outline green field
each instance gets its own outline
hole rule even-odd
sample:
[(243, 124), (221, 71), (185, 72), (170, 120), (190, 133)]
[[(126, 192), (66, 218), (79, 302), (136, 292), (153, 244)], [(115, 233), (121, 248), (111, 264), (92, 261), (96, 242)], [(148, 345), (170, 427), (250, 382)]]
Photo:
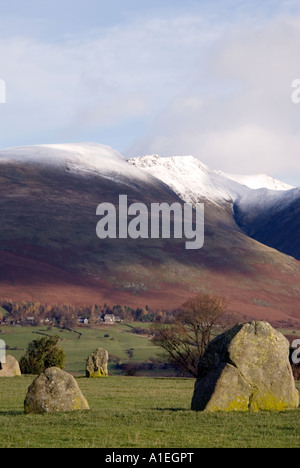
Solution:
[[(160, 350), (147, 337), (138, 335), (132, 333), (132, 328), (135, 324), (126, 325), (124, 324), (118, 324), (111, 326), (104, 326), (97, 328), (78, 328), (75, 333), (70, 331), (54, 328), (50, 331), (43, 327), (8, 327), (4, 326), (0, 327), (0, 338), (5, 341), (9, 348), (7, 353), (12, 355), (19, 360), (24, 354), (29, 342), (41, 338), (43, 334), (56, 335), (61, 338), (60, 345), (65, 350), (66, 356), (66, 368), (65, 370), (75, 375), (85, 375), (85, 362), (90, 353), (101, 347), (105, 349), (114, 357), (109, 364), (109, 372), (112, 376), (121, 373), (116, 368), (115, 361), (140, 363), (146, 362), (151, 358), (156, 358)], [(132, 350), (129, 357), (127, 350)]]
[(170, 379), (131, 377), (110, 377), (103, 379), (96, 379), (77, 378), (78, 383), (89, 402), (90, 411), (64, 414), (44, 415), (23, 415), (23, 401), (28, 387), (32, 381), (32, 376), (0, 379), (0, 420), (1, 430), (0, 447), (63, 448), (69, 447), (98, 448), (187, 448), (212, 447), (300, 447), (300, 410), (277, 413), (264, 412), (259, 414), (225, 413), (208, 414), (191, 412), (189, 408), (193, 391), (193, 379)]
[[(64, 414), (44, 415), (25, 415), (23, 405), (27, 389), (35, 376), (26, 376), (0, 379), (0, 420), (1, 430), (0, 447), (52, 447), (147, 448), (249, 447), (300, 447), (300, 409), (283, 413), (262, 412), (258, 414), (222, 413), (208, 414), (191, 412), (190, 406), (193, 393), (194, 379), (172, 378), (158, 378), (159, 372), (149, 373), (149, 377), (123, 377), (112, 362), (109, 367), (110, 377), (102, 379), (88, 379), (84, 377), (86, 357), (98, 347), (102, 347), (125, 362), (146, 362), (151, 356), (155, 357), (159, 351), (147, 337), (131, 333), (131, 328), (123, 324), (110, 327), (93, 329), (81, 328), (77, 330), (82, 334), (79, 340), (77, 333), (55, 329), (50, 332), (43, 328), (2, 327), (0, 336), (9, 347), (8, 353), (13, 355), (18, 359), (23, 355), (29, 342), (41, 336), (37, 333), (57, 334), (62, 338), (61, 345), (66, 351), (67, 363), (66, 370), (74, 374), (82, 391), (90, 404), (90, 411)], [(128, 348), (134, 351), (131, 359), (127, 352)]]

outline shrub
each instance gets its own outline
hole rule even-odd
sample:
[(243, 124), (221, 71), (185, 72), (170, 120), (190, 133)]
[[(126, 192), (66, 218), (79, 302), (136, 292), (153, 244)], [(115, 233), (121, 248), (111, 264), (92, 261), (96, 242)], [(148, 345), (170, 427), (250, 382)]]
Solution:
[(128, 376), (134, 377), (140, 369), (140, 367), (138, 364), (134, 363), (126, 363), (121, 366), (122, 371), (125, 372), (125, 375)]
[(37, 340), (32, 341), (28, 346), (25, 355), (21, 358), (20, 363), (20, 367), (22, 374), (39, 374), (43, 372), (46, 368), (53, 367), (58, 367), (63, 369), (65, 364), (65, 353), (63, 349), (58, 346), (59, 337), (55, 336), (56, 337), (43, 337)]

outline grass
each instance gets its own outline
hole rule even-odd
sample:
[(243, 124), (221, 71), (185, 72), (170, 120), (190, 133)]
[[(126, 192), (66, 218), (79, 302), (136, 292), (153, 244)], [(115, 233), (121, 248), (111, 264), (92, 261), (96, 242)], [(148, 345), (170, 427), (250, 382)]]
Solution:
[[(25, 415), (23, 405), (27, 389), (35, 376), (23, 376), (9, 379), (0, 378), (0, 425), (1, 429), (0, 447), (27, 448), (71, 448), (75, 447), (90, 448), (189, 448), (218, 447), (239, 448), (270, 447), (283, 448), (300, 447), (300, 410), (278, 413), (264, 412), (256, 414), (232, 413), (222, 413), (208, 414), (191, 412), (190, 407), (194, 383), (194, 379), (127, 377), (114, 375), (114, 368), (110, 369), (111, 376), (103, 379), (84, 379), (85, 360), (89, 353), (98, 347), (102, 347), (124, 360), (129, 360), (127, 349), (134, 349), (133, 360), (143, 362), (160, 351), (146, 338), (130, 333), (130, 327), (122, 324), (117, 326), (94, 329), (82, 328), (78, 329), (82, 334), (80, 339), (72, 332), (53, 329), (50, 334), (57, 334), (62, 338), (61, 345), (65, 348), (67, 359), (67, 371), (77, 375), (77, 381), (90, 406), (90, 411), (64, 414), (44, 415)], [(0, 337), (12, 348), (8, 352), (18, 359), (23, 355), (29, 342), (40, 336), (33, 332), (50, 333), (44, 328), (20, 327), (2, 327)], [(107, 339), (103, 336), (107, 334), (111, 335)]]
[[(160, 351), (148, 338), (131, 333), (131, 328), (124, 324), (109, 326), (104, 326), (100, 328), (91, 329), (82, 327), (76, 330), (82, 334), (79, 340), (78, 334), (65, 330), (54, 328), (50, 331), (43, 327), (0, 327), (1, 332), (0, 337), (9, 347), (7, 353), (12, 355), (19, 360), (24, 354), (29, 342), (41, 337), (40, 333), (46, 333), (52, 335), (57, 335), (61, 338), (60, 345), (65, 351), (67, 360), (66, 369), (69, 372), (78, 375), (85, 375), (85, 362), (90, 353), (101, 347), (105, 349), (111, 354), (117, 356), (121, 361), (126, 362), (130, 360), (127, 350), (132, 349), (133, 352), (131, 360), (135, 362), (145, 362), (151, 357), (156, 357)], [(109, 362), (109, 374), (116, 374), (117, 372), (113, 363)], [(109, 338), (104, 336), (109, 334)]]
[[(163, 351), (157, 347), (146, 337), (132, 333), (132, 327), (137, 327), (150, 328), (151, 324), (145, 323), (132, 323), (127, 325), (123, 323), (110, 326), (104, 326), (96, 328), (80, 327), (76, 331), (82, 334), (79, 340), (78, 334), (65, 330), (53, 328), (49, 331), (46, 327), (12, 327), (4, 326), (0, 327), (0, 339), (4, 340), (9, 347), (7, 353), (13, 355), (18, 361), (23, 356), (28, 345), (32, 341), (41, 337), (40, 333), (44, 333), (52, 335), (58, 335), (61, 339), (60, 344), (65, 351), (67, 360), (66, 365), (66, 371), (78, 376), (85, 375), (85, 362), (90, 353), (101, 347), (105, 349), (112, 355), (116, 356), (124, 363), (128, 362), (141, 363), (146, 362), (151, 358), (157, 358)], [(111, 359), (109, 363), (109, 371), (110, 375), (119, 375), (121, 371), (116, 368), (115, 362)], [(171, 375), (175, 376), (177, 373), (169, 369), (165, 372), (156, 368), (155, 375), (158, 376)], [(285, 334), (293, 334), (296, 338), (300, 336), (300, 330), (295, 330), (281, 329), (280, 331)], [(128, 350), (132, 350), (132, 358), (129, 357)], [(149, 375), (145, 370), (142, 375)]]
[(256, 414), (230, 413), (222, 413), (208, 414), (191, 412), (190, 407), (194, 381), (190, 379), (164, 379), (133, 377), (111, 377), (99, 380), (80, 378), (76, 379), (90, 405), (90, 411), (64, 414), (44, 415), (23, 415), (23, 403), (27, 389), (32, 382), (33, 376), (23, 376), (10, 379), (4, 378), (0, 379), (0, 420), (1, 430), (0, 447), (23, 448), (162, 448), (197, 448), (224, 447), (233, 448), (280, 447), (285, 448), (300, 447), (300, 410), (278, 413), (264, 412)]

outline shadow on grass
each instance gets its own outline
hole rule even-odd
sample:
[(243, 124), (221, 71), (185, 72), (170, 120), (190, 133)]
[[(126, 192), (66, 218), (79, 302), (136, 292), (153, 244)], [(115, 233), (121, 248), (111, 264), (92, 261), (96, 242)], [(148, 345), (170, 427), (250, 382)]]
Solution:
[(188, 408), (180, 407), (176, 408), (178, 407), (169, 407), (171, 408), (166, 407), (162, 408), (158, 407), (159, 408), (153, 408), (157, 411), (159, 411), (166, 412), (164, 411), (176, 412), (189, 411), (189, 409)]
[(15, 411), (11, 410), (13, 411), (0, 411), (0, 416), (14, 416), (12, 417), (23, 415), (25, 414), (24, 411)]

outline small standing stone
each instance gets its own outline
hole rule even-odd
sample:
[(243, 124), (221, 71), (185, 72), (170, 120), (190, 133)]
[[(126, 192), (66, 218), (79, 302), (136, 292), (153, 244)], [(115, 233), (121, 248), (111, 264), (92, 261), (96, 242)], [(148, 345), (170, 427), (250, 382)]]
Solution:
[(108, 353), (105, 349), (100, 348), (95, 351), (96, 352), (91, 353), (87, 360), (86, 367), (86, 377), (91, 378), (95, 378), (104, 377), (108, 376)]
[(11, 377), (20, 376), (21, 374), (20, 367), (18, 362), (14, 357), (10, 355), (6, 355), (6, 362), (4, 363), (0, 363), (0, 377)]
[(88, 410), (89, 406), (87, 401), (83, 395), (74, 377), (66, 372), (57, 367), (52, 367), (47, 369), (35, 379), (31, 386), (28, 389), (24, 404), (25, 413), (28, 414), (32, 413), (35, 414), (48, 413), (69, 412), (79, 410)]

